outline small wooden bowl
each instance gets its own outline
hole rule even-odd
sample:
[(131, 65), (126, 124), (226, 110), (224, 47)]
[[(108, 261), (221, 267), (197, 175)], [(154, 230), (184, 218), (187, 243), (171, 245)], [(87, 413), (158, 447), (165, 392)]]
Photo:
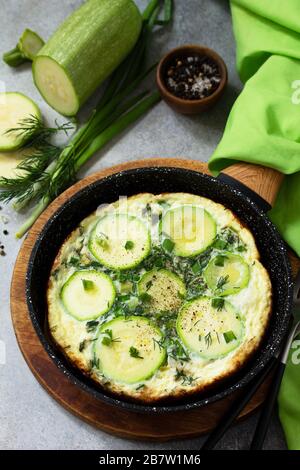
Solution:
[[(198, 114), (213, 106), (219, 99), (223, 93), (228, 80), (227, 68), (222, 58), (213, 50), (204, 46), (194, 45), (185, 45), (173, 49), (162, 58), (157, 68), (156, 80), (158, 88), (162, 97), (168, 105), (176, 111), (183, 114)], [(221, 80), (217, 89), (210, 95), (202, 99), (196, 100), (191, 100), (180, 98), (172, 94), (167, 88), (165, 81), (167, 70), (174, 58), (183, 58), (196, 55), (201, 56), (206, 56), (214, 61), (218, 65), (221, 77)]]

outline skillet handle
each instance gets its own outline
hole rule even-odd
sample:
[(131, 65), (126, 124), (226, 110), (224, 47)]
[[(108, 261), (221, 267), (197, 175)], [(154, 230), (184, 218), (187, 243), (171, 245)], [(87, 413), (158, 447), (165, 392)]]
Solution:
[[(222, 174), (233, 178), (244, 185), (248, 188), (256, 193), (272, 207), (274, 205), (278, 191), (284, 178), (284, 175), (278, 171), (274, 169), (248, 163), (239, 162), (229, 167), (222, 171)], [(243, 191), (243, 187), (239, 188)]]

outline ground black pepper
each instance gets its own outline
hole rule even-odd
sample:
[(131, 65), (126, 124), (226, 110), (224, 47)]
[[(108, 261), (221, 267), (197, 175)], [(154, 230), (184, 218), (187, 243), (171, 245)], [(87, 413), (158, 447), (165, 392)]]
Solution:
[(196, 55), (180, 58), (175, 58), (169, 66), (167, 70), (167, 75), (165, 79), (166, 85), (169, 91), (174, 95), (180, 98), (190, 100), (198, 100), (209, 96), (217, 89), (220, 83), (221, 79), (220, 71), (218, 65), (210, 58), (206, 56), (200, 56)]

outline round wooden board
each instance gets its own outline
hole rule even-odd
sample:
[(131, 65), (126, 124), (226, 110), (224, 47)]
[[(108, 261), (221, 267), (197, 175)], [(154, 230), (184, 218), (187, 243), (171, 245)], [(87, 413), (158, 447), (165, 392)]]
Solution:
[[(139, 167), (152, 166), (165, 166), (187, 168), (205, 173), (209, 172), (206, 164), (190, 160), (157, 158), (124, 163), (88, 176), (70, 188), (57, 198), (43, 213), (32, 228), (24, 241), (17, 258), (14, 270), (11, 287), (11, 308), (12, 320), (19, 346), (28, 365), (39, 382), (54, 399), (72, 413), (104, 431), (124, 438), (157, 441), (164, 441), (174, 439), (192, 438), (211, 431), (216, 425), (223, 414), (237, 397), (239, 392), (235, 393), (227, 398), (197, 410), (187, 411), (161, 415), (147, 415), (131, 412), (111, 406), (93, 397), (70, 382), (58, 368), (45, 351), (32, 325), (27, 307), (25, 285), (26, 272), (30, 254), (38, 235), (50, 217), (66, 200), (84, 187), (97, 180), (120, 171)], [(268, 379), (260, 388), (255, 396), (243, 411), (239, 418), (244, 418), (255, 410), (263, 401), (268, 389)], [(299, 260), (293, 256), (293, 264), (295, 269), (300, 265)]]

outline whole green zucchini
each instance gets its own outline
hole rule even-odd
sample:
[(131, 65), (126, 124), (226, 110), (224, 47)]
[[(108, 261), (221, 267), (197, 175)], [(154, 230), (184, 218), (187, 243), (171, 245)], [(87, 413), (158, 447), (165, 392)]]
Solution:
[(60, 113), (67, 116), (73, 116), (101, 83), (105, 80), (130, 52), (137, 40), (141, 29), (142, 21), (141, 15), (133, 0), (88, 0), (67, 18), (37, 55), (33, 63), (33, 75), (35, 83), (41, 94), (48, 103), (52, 107)]

